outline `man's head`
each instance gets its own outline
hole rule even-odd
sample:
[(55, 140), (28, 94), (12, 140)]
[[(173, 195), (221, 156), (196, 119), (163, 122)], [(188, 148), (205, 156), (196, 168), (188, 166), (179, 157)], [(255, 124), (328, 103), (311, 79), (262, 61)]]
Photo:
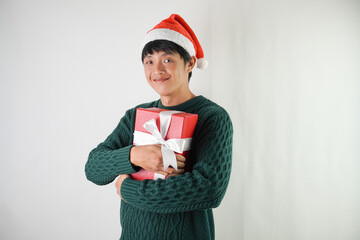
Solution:
[[(179, 53), (180, 57), (184, 62), (184, 66), (191, 61), (191, 57), (189, 53), (182, 47), (175, 43), (171, 41), (165, 40), (155, 40), (146, 44), (142, 51), (142, 53), (141, 60), (144, 65), (144, 59), (147, 55), (152, 54), (155, 52), (164, 52), (170, 54), (174, 54)], [(192, 70), (188, 75), (188, 82), (189, 82), (192, 75)]]
[(190, 91), (188, 85), (189, 79), (189, 74), (191, 77), (191, 73), (196, 63), (196, 58), (191, 56), (185, 51), (175, 44), (171, 42), (162, 40), (157, 40), (150, 43), (145, 47), (142, 55), (145, 77), (152, 88), (161, 96), (178, 96)]
[[(183, 53), (187, 53), (191, 57), (196, 57), (197, 68), (201, 69), (205, 69), (207, 66), (207, 61), (204, 57), (204, 53), (202, 48), (194, 32), (181, 16), (176, 14), (172, 14), (169, 18), (165, 19), (158, 24), (152, 29), (148, 31), (142, 44), (142, 49), (148, 48), (146, 45), (150, 43), (154, 46), (154, 44), (160, 44), (155, 40), (166, 40), (170, 42), (175, 44), (175, 46), (171, 46), (166, 42), (161, 43), (161, 48), (168, 48), (177, 52), (178, 52), (185, 61), (187, 59)], [(151, 52), (153, 47), (150, 47)]]
[(147, 33), (142, 45), (142, 60), (146, 78), (151, 87), (162, 97), (178, 99), (191, 94), (188, 83), (192, 74), (192, 71), (196, 64), (198, 68), (203, 69), (207, 67), (207, 62), (204, 58), (204, 54), (201, 46), (193, 31), (179, 15), (173, 14), (170, 17), (162, 21)]

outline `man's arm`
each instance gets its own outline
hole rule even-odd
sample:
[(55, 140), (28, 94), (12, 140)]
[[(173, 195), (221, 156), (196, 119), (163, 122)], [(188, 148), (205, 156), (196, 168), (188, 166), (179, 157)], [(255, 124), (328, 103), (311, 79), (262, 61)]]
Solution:
[(116, 128), (113, 131), (106, 139), (90, 152), (87, 162), (85, 166), (85, 171), (87, 179), (99, 185), (104, 185), (111, 182), (120, 174), (130, 174), (139, 171), (137, 167), (131, 164), (129, 159), (130, 151), (133, 146), (132, 144), (133, 124), (131, 121), (134, 110), (132, 109), (127, 111), (124, 117), (120, 121)]
[(173, 169), (175, 168), (169, 167), (164, 173), (163, 159), (161, 149), (161, 144), (153, 144), (151, 145), (147, 145), (135, 146), (131, 149), (130, 154), (130, 160), (133, 165), (140, 167), (151, 172), (158, 173), (167, 176), (173, 176), (178, 175), (184, 173), (185, 162), (186, 160), (184, 156), (176, 154), (177, 166), (178, 170)]
[(134, 123), (130, 120), (134, 118), (134, 110), (130, 109), (120, 121), (118, 125), (113, 132), (109, 135), (105, 141), (100, 144), (90, 152), (87, 162), (85, 166), (85, 171), (87, 179), (99, 185), (104, 185), (112, 182), (115, 178), (121, 174), (129, 174), (137, 172), (141, 168), (164, 175), (173, 176), (184, 173), (185, 159), (182, 155), (175, 154), (178, 161), (178, 170), (169, 167), (165, 173), (163, 170), (161, 150), (161, 145), (159, 144), (143, 146), (132, 146)]
[(165, 180), (152, 180), (136, 181), (130, 178), (125, 178), (121, 185), (121, 196), (127, 203), (146, 211), (162, 213), (180, 212), (218, 207), (225, 193), (229, 180), (231, 168), (233, 130), (231, 121), (227, 113), (213, 119), (207, 127), (202, 130), (207, 132), (196, 144), (197, 149), (193, 149), (195, 163), (192, 172), (172, 177)]

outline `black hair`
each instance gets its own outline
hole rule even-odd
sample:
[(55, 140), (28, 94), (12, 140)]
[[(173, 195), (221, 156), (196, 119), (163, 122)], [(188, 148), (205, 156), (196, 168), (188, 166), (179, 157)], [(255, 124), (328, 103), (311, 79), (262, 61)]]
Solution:
[[(178, 53), (182, 59), (183, 59), (185, 64), (191, 61), (191, 57), (190, 55), (184, 48), (177, 44), (171, 41), (165, 40), (155, 40), (146, 44), (143, 49), (141, 59), (143, 63), (145, 57), (149, 54), (153, 54), (154, 50), (156, 52), (164, 51), (166, 53)], [(192, 75), (192, 70), (188, 75), (188, 82), (189, 82)]]

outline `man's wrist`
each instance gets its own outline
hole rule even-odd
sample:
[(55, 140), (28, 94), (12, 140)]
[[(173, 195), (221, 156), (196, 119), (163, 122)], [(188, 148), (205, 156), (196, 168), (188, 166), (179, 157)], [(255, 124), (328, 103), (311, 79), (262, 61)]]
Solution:
[(133, 146), (130, 150), (129, 159), (131, 164), (132, 164), (137, 167), (138, 167), (138, 165), (136, 161), (136, 158), (134, 157), (136, 149), (136, 146)]

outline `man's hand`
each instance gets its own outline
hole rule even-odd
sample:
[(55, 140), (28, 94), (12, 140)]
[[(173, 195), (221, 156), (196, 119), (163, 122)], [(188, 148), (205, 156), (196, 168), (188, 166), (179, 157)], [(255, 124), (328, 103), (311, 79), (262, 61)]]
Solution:
[(125, 179), (130, 177), (130, 175), (126, 174), (123, 174), (119, 175), (119, 176), (115, 184), (115, 185), (117, 189), (117, 193), (121, 198), (123, 200), (126, 202), (122, 197), (121, 194), (121, 186), (123, 182)]
[(178, 175), (184, 173), (185, 162), (186, 160), (184, 156), (176, 154), (177, 164), (178, 170), (173, 169), (175, 168), (170, 167), (164, 172), (163, 166), (163, 162), (161, 150), (161, 144), (157, 144), (153, 145), (133, 146), (130, 152), (130, 159), (131, 163), (144, 169), (153, 172), (161, 174), (167, 176), (173, 176)]

